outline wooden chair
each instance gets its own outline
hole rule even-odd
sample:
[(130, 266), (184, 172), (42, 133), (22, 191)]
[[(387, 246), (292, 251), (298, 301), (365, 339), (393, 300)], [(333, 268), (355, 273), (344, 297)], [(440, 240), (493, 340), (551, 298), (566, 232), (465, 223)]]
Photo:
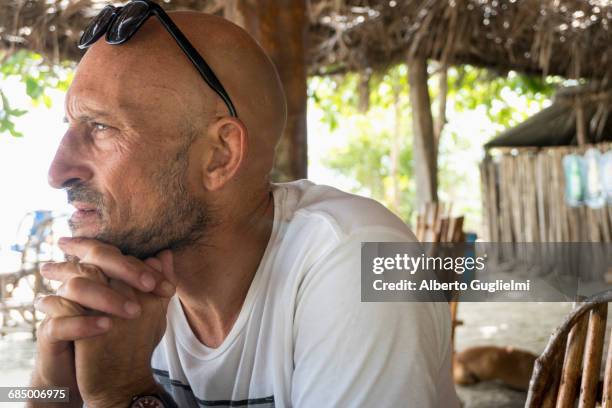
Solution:
[[(0, 277), (0, 337), (10, 333), (28, 331), (35, 337), (37, 325), (39, 319), (33, 305), (33, 300), (37, 295), (51, 293), (52, 289), (47, 281), (43, 279), (39, 272), (40, 263), (52, 260), (62, 252), (49, 252), (49, 248), (54, 247), (55, 238), (54, 233), (54, 223), (56, 219), (50, 215), (46, 215), (35, 222), (24, 243), (16, 248), (20, 254), (20, 261), (15, 265), (9, 265), (1, 264)], [(29, 288), (32, 293), (32, 298), (20, 298), (15, 295), (16, 289), (22, 285)], [(24, 219), (32, 216), (29, 213)], [(42, 250), (46, 246), (46, 251)]]
[[(612, 290), (607, 290), (584, 300), (568, 316), (561, 326), (556, 329), (542, 354), (535, 362), (525, 407), (530, 408), (567, 407), (592, 408), (596, 407), (600, 378), (608, 309), (608, 304), (612, 299)], [(605, 368), (601, 406), (605, 408), (612, 408), (612, 347), (608, 347)]]
[[(425, 204), (417, 216), (416, 230), (415, 235), (420, 242), (435, 243), (456, 243), (465, 241), (465, 235), (463, 230), (464, 216), (452, 217), (452, 205), (446, 205), (439, 203), (434, 203), (430, 202)], [(449, 302), (452, 322), (451, 338), (452, 352), (455, 352), (455, 330), (457, 326), (461, 326), (463, 322), (457, 318), (459, 300), (457, 293), (453, 293)]]

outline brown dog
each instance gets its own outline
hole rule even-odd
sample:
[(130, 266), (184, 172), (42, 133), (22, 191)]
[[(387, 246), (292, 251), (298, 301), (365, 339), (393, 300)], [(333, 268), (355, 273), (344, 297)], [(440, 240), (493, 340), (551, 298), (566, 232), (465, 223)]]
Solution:
[(537, 356), (529, 352), (510, 347), (480, 346), (469, 348), (459, 353), (455, 354), (453, 364), (453, 375), (455, 383), (463, 385), (467, 385), (474, 384), (481, 381), (496, 380), (500, 381), (509, 387), (520, 390), (527, 391), (533, 367)]

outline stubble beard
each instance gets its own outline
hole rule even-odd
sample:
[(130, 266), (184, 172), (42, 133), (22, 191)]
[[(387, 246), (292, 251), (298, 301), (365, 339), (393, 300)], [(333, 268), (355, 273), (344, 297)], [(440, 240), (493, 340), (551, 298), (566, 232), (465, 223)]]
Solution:
[[(95, 204), (98, 211), (98, 215), (103, 228), (94, 238), (119, 248), (123, 254), (135, 256), (140, 259), (145, 259), (152, 256), (165, 249), (179, 250), (201, 243), (207, 232), (213, 224), (212, 208), (191, 195), (186, 189), (189, 145), (183, 147), (167, 165), (160, 168), (152, 175), (150, 182), (158, 199), (158, 206), (147, 218), (146, 225), (134, 226), (121, 230), (109, 228), (108, 215), (102, 194), (84, 185), (76, 185), (68, 188), (68, 195), (69, 201), (82, 201)], [(76, 225), (70, 225), (72, 232), (76, 229)]]

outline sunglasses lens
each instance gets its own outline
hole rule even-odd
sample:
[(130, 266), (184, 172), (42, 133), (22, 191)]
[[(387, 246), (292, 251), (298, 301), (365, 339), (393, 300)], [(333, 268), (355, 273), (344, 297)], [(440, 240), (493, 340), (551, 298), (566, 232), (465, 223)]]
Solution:
[(111, 44), (120, 44), (128, 40), (136, 31), (148, 16), (149, 7), (147, 3), (134, 1), (125, 6), (119, 14), (107, 32), (107, 41)]
[(115, 8), (112, 6), (106, 6), (90, 23), (83, 33), (78, 43), (78, 47), (82, 49), (88, 47), (97, 41), (105, 32), (114, 15)]

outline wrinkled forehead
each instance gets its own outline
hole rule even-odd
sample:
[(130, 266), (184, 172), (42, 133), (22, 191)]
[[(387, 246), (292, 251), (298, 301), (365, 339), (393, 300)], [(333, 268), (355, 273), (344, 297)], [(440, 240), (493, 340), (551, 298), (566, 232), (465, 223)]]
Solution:
[[(68, 98), (82, 98), (93, 99), (92, 103), (106, 103), (110, 105), (121, 106), (137, 105), (141, 102), (145, 104), (148, 100), (155, 99), (164, 90), (168, 93), (172, 93), (173, 89), (169, 80), (163, 76), (159, 70), (151, 69), (152, 64), (143, 59), (138, 59), (121, 52), (109, 52), (97, 47), (92, 49), (84, 56), (79, 65), (68, 93)], [(111, 49), (108, 45), (104, 48)]]
[(74, 99), (88, 100), (90, 104), (101, 104), (120, 109), (143, 109), (178, 108), (196, 104), (200, 98), (193, 98), (194, 92), (205, 92), (195, 70), (169, 35), (151, 27), (155, 22), (148, 21), (130, 41), (121, 45), (109, 45), (102, 39), (95, 43), (86, 53), (80, 62), (67, 96), (67, 106)]

